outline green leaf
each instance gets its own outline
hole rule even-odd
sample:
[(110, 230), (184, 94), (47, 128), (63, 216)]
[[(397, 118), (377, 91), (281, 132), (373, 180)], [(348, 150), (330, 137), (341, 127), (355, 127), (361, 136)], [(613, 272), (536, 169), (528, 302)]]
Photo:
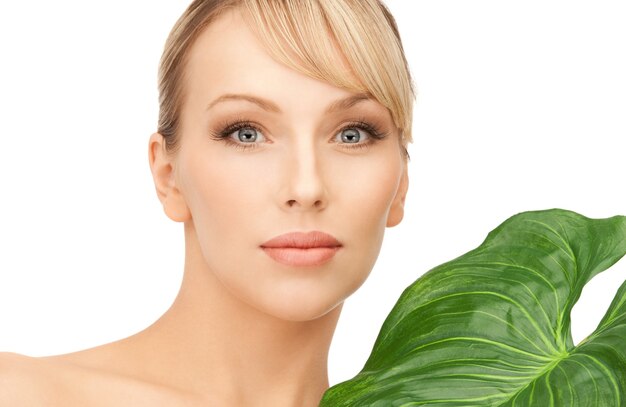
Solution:
[(590, 279), (615, 263), (626, 253), (626, 216), (617, 216), (606, 219), (590, 219), (570, 211), (555, 209), (544, 211), (526, 212), (511, 217), (490, 233), (479, 247), (426, 273), (404, 291), (383, 325), (370, 356), (362, 371), (352, 379), (332, 387), (324, 395), (320, 406), (588, 406), (593, 407), (626, 406), (626, 283), (622, 285), (605, 316), (595, 331), (577, 346), (573, 344), (570, 327), (570, 313), (584, 286)]

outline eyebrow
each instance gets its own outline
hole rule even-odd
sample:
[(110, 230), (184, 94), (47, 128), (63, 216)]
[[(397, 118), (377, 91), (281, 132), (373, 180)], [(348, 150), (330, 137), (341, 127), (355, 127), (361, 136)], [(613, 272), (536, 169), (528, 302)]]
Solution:
[[(224, 94), (215, 99), (208, 105), (207, 110), (211, 109), (217, 104), (228, 101), (246, 101), (255, 104), (264, 110), (276, 113), (282, 113), (281, 109), (276, 104), (269, 100), (257, 96), (246, 94)], [(329, 105), (325, 112), (327, 114), (347, 109), (361, 102), (369, 100), (375, 101), (374, 100), (369, 93), (357, 93), (342, 99), (337, 100)]]

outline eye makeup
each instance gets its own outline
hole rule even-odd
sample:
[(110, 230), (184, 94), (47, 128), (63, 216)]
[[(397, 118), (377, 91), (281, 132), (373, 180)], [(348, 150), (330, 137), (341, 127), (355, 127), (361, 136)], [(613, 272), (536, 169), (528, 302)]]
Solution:
[[(262, 127), (254, 122), (244, 117), (238, 117), (233, 120), (223, 122), (216, 126), (216, 130), (211, 130), (210, 135), (211, 139), (224, 142), (228, 145), (242, 150), (247, 150), (259, 148), (262, 142), (241, 142), (231, 137), (234, 133), (245, 129), (252, 130), (264, 138)], [(339, 141), (332, 141), (345, 149), (355, 151), (367, 148), (388, 136), (389, 132), (382, 131), (381, 127), (364, 117), (359, 117), (354, 120), (350, 120), (341, 125), (341, 127), (333, 133), (332, 139), (334, 140), (346, 130), (356, 130), (360, 136), (363, 131), (366, 135), (365, 142), (353, 143), (346, 143)], [(364, 137), (359, 137), (359, 141), (363, 138)]]

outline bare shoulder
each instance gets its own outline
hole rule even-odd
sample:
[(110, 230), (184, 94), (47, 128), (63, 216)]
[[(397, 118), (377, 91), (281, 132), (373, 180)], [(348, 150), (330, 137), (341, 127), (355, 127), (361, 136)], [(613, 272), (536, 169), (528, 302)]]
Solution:
[(30, 357), (13, 353), (0, 353), (0, 406), (22, 407), (39, 405), (54, 406), (117, 406), (122, 405), (145, 406), (192, 406), (197, 405), (192, 398), (163, 386), (143, 381), (137, 378), (129, 377), (58, 359)]
[(55, 392), (54, 384), (54, 380), (48, 380), (48, 375), (44, 366), (38, 363), (37, 359), (13, 353), (0, 353), (0, 405), (9, 405), (17, 407), (35, 405), (40, 405), (46, 403), (54, 403), (56, 397), (58, 393), (58, 388)]

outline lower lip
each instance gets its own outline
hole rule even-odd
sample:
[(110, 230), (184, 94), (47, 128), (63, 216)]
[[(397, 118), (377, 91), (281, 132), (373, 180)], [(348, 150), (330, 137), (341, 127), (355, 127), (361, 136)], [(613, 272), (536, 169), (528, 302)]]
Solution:
[(280, 263), (291, 266), (319, 266), (329, 261), (335, 254), (340, 247), (318, 247), (314, 248), (303, 249), (297, 248), (262, 248), (271, 258)]

